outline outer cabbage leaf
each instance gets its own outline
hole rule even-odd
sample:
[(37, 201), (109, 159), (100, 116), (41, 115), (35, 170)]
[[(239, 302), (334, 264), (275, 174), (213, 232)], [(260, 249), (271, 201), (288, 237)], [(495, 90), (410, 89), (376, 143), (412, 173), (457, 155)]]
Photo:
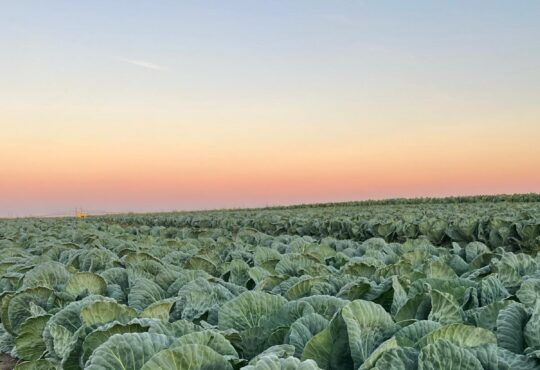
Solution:
[(427, 320), (432, 308), (431, 305), (431, 298), (429, 294), (423, 293), (419, 293), (421, 294), (416, 294), (407, 300), (397, 311), (395, 315), (396, 321), (401, 321), (413, 319), (420, 320)]
[(209, 330), (205, 330), (203, 331), (195, 332), (187, 334), (179, 338), (173, 343), (171, 347), (178, 347), (190, 344), (197, 344), (204, 345), (212, 349), (218, 353), (230, 359), (234, 358), (238, 358), (238, 354), (235, 349), (227, 339), (221, 334), (215, 331)]
[(98, 328), (87, 335), (84, 339), (82, 346), (81, 364), (84, 365), (95, 349), (105, 342), (111, 337), (116, 334), (139, 333), (147, 331), (147, 328), (142, 327), (140, 324), (132, 323), (126, 325), (117, 323), (110, 323)]
[(298, 358), (301, 356), (307, 342), (315, 335), (325, 329), (330, 322), (322, 316), (316, 313), (313, 313), (299, 318), (291, 326), (287, 338), (287, 342), (295, 347), (295, 354)]
[(158, 301), (151, 304), (142, 311), (141, 317), (148, 318), (153, 318), (165, 321), (169, 321), (170, 316), (170, 312), (175, 302), (173, 299), (166, 299), (164, 300)]
[(52, 261), (48, 262), (42, 263), (32, 269), (25, 274), (22, 285), (23, 290), (24, 288), (44, 287), (55, 290), (61, 290), (68, 280), (71, 274), (67, 270), (64, 264)]
[(300, 361), (299, 359), (294, 357), (280, 358), (274, 355), (268, 355), (261, 358), (254, 364), (249, 365), (242, 368), (242, 370), (320, 370), (315, 361), (311, 360)]
[[(142, 333), (129, 333), (127, 334), (116, 334), (111, 337), (105, 342), (95, 349), (85, 366), (85, 370), (115, 370), (119, 369), (132, 370), (139, 370), (153, 356), (160, 351), (167, 348), (171, 345), (172, 341), (169, 337), (160, 334)], [(157, 369), (157, 367), (150, 367), (147, 369)]]
[(527, 307), (532, 309), (536, 303), (537, 299), (540, 298), (540, 279), (536, 278), (532, 279), (527, 279), (522, 283), (520, 289), (516, 293), (517, 298)]
[(242, 330), (262, 326), (263, 322), (271, 315), (282, 307), (288, 301), (280, 296), (272, 295), (267, 293), (255, 291), (249, 291), (242, 294), (223, 305), (220, 310), (218, 316), (219, 327), (222, 329), (231, 329)]
[(90, 327), (95, 327), (114, 321), (118, 321), (122, 323), (126, 323), (137, 316), (137, 314), (135, 310), (124, 305), (121, 305), (115, 302), (107, 301), (98, 301), (84, 306), (80, 312), (80, 316), (85, 326)]
[(484, 370), (483, 366), (477, 358), (465, 349), (459, 347), (444, 339), (439, 339), (433, 344), (429, 344), (420, 351), (418, 362), (418, 370)]
[(72, 302), (56, 313), (48, 322), (43, 333), (44, 338), (46, 343), (48, 352), (52, 355), (56, 357), (62, 358), (64, 354), (68, 351), (67, 349), (72, 341), (76, 341), (75, 333), (78, 331), (83, 324), (80, 315), (81, 310), (86, 306), (97, 301), (112, 301), (111, 299), (99, 296), (88, 296), (79, 301)]
[(518, 303), (513, 303), (500, 311), (496, 321), (497, 329), (496, 333), (498, 346), (514, 353), (519, 354), (523, 353), (526, 346), (523, 333), (526, 324), (529, 319), (529, 315), (522, 304)]
[(42, 307), (44, 311), (47, 312), (56, 306), (60, 304), (55, 297), (54, 292), (48, 288), (40, 287), (30, 288), (15, 294), (9, 301), (7, 309), (7, 323), (2, 317), (2, 321), (6, 329), (13, 334), (18, 334), (21, 326), (25, 320), (34, 315), (32, 308), (36, 306)]
[(419, 352), (416, 349), (408, 347), (398, 347), (396, 348), (392, 348), (382, 353), (377, 361), (373, 370), (404, 370), (417, 369), (418, 357)]
[(464, 321), (469, 324), (487, 329), (495, 332), (497, 325), (497, 318), (500, 311), (509, 305), (514, 301), (506, 300), (504, 301), (497, 301), (490, 304), (486, 306), (472, 309), (465, 311), (464, 316)]
[(266, 349), (250, 360), (249, 365), (254, 364), (258, 362), (262, 358), (270, 356), (280, 358), (288, 358), (294, 354), (295, 349), (292, 345), (284, 344), (272, 346)]
[(444, 325), (445, 324), (453, 323), (462, 321), (462, 315), (463, 313), (456, 299), (450, 294), (436, 290), (435, 289), (431, 291), (431, 296), (432, 308), (430, 313), (428, 317), (429, 320), (436, 321)]
[(235, 298), (235, 294), (217, 281), (209, 281), (203, 278), (197, 278), (184, 285), (179, 289), (178, 294), (177, 302), (171, 316), (175, 319), (181, 318), (188, 320), (196, 320), (202, 318), (206, 318), (206, 320), (213, 324), (217, 324), (217, 316), (221, 305)]
[(341, 314), (346, 324), (351, 354), (354, 361), (355, 367), (359, 367), (369, 356), (377, 346), (392, 335), (396, 331), (397, 327), (392, 318), (380, 305), (367, 301), (357, 300), (350, 303), (342, 309)]
[(483, 306), (508, 298), (510, 295), (502, 283), (497, 277), (496, 275), (490, 275), (481, 279), (480, 286), (480, 304)]
[(347, 327), (341, 315), (337, 314), (330, 322), (329, 326), (317, 334), (307, 342), (302, 355), (302, 360), (311, 359), (315, 361), (320, 368), (327, 370), (349, 370), (355, 368), (351, 354), (347, 332)]
[(495, 262), (494, 266), (497, 272), (499, 278), (505, 287), (509, 288), (519, 286), (522, 282), (523, 276), (534, 273), (538, 267), (538, 263), (529, 255), (522, 253), (517, 254), (511, 253), (504, 253), (499, 261)]
[(408, 325), (396, 332), (395, 336), (400, 344), (408, 346), (412, 346), (417, 342), (423, 337), (437, 329), (442, 327), (440, 323), (433, 321), (425, 320), (421, 320)]
[(18, 363), (17, 366), (15, 366), (14, 370), (61, 370), (60, 365), (52, 361), (45, 359), (39, 359), (41, 360), (36, 360)]
[(368, 370), (373, 368), (383, 354), (392, 349), (399, 348), (398, 342), (395, 337), (391, 337), (391, 338), (385, 341), (378, 346), (369, 356), (362, 364), (358, 370)]
[(42, 334), (45, 327), (51, 315), (43, 315), (29, 318), (21, 325), (20, 335), (16, 339), (16, 348), (18, 357), (25, 360), (36, 360), (40, 358), (46, 350), (46, 346)]
[(179, 320), (172, 322), (167, 322), (155, 320), (149, 326), (148, 332), (151, 333), (162, 334), (173, 337), (180, 337), (186, 334), (201, 330), (201, 328), (193, 323), (189, 321), (185, 320)]
[(82, 272), (74, 274), (70, 277), (65, 287), (65, 291), (69, 294), (74, 296), (78, 296), (90, 294), (105, 295), (107, 292), (107, 285), (104, 279), (100, 276), (96, 274), (89, 272)]
[(474, 347), (487, 344), (496, 344), (496, 338), (493, 332), (484, 329), (457, 323), (458, 324), (450, 324), (442, 327), (431, 332), (418, 341), (416, 346), (420, 348), (429, 344), (433, 344), (438, 340), (442, 339), (461, 347)]
[(143, 310), (154, 302), (159, 301), (165, 298), (165, 293), (161, 287), (154, 282), (148, 279), (144, 278), (137, 278), (131, 285), (130, 290), (128, 296), (128, 300), (129, 306), (134, 308), (138, 310)]
[(315, 312), (326, 318), (327, 320), (331, 320), (337, 312), (341, 310), (341, 309), (350, 302), (346, 300), (335, 297), (326, 295), (313, 295), (315, 296), (305, 297), (297, 300), (301, 302), (306, 302), (310, 304), (313, 308)]
[(498, 348), (498, 360), (499, 370), (540, 370), (540, 362), (536, 359), (527, 357), (527, 356), (514, 353), (503, 348)]
[[(294, 321), (307, 315), (314, 313), (314, 308), (308, 303), (303, 301), (295, 300), (286, 303), (266, 320), (264, 324), (265, 329), (272, 333), (272, 332), (276, 332), (281, 329), (288, 331), (288, 329)], [(278, 344), (282, 344), (286, 332), (283, 336)]]
[(208, 369), (223, 370), (232, 370), (232, 367), (224, 357), (208, 347), (200, 344), (187, 344), (177, 347), (163, 350), (152, 357), (149, 361), (145, 363), (141, 370), (204, 370)]
[(524, 335), (525, 341), (529, 347), (531, 347), (536, 350), (540, 350), (540, 298), (537, 299), (535, 307), (529, 320), (525, 326), (523, 333)]

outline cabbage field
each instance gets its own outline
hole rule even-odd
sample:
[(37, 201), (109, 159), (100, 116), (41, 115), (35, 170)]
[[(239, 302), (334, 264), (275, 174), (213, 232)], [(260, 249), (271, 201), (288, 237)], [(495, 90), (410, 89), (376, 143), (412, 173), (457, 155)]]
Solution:
[(0, 220), (0, 351), (17, 361), (16, 369), (152, 370), (156, 369), (335, 370), (481, 370), (540, 369), (540, 227), (540, 195), (517, 195), (509, 196), (381, 201), (259, 209), (98, 216), (85, 218), (17, 219)]

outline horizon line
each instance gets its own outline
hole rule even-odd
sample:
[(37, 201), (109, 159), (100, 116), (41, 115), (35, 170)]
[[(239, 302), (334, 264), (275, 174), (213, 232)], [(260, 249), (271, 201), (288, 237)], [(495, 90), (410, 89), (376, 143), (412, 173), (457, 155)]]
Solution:
[[(535, 202), (540, 202), (540, 192), (529, 192), (527, 193), (508, 193), (486, 194), (449, 195), (439, 196), (399, 197), (393, 197), (371, 198), (360, 200), (356, 200), (332, 202), (299, 203), (281, 204), (277, 204), (254, 207), (234, 207), (187, 209), (183, 210), (175, 209), (171, 210), (149, 211), (86, 211), (87, 217), (100, 217), (109, 216), (157, 214), (190, 213), (219, 212), (269, 210), (289, 209), (313, 207), (351, 206), (372, 203), (383, 205), (387, 202), (393, 202), (406, 204), (425, 203), (432, 201), (435, 203), (446, 200), (456, 200), (462, 198), (466, 199), (486, 197), (487, 198), (496, 198), (498, 197), (509, 198), (502, 201), (522, 202), (526, 203)], [(42, 215), (10, 216), (0, 216), (0, 220), (37, 219), (58, 219), (75, 217), (75, 215), (67, 212), (62, 214)], [(514, 200), (512, 199), (523, 196), (533, 197), (529, 200)], [(486, 200), (478, 199), (474, 201), (488, 201)], [(412, 201), (412, 203), (406, 203), (406, 201)]]

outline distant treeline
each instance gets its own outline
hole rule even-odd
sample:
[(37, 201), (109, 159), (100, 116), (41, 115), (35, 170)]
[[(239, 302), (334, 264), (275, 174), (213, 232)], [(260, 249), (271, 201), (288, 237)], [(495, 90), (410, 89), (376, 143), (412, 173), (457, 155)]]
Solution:
[(460, 196), (436, 197), (401, 198), (392, 198), (376, 200), (369, 200), (342, 202), (322, 203), (302, 204), (283, 206), (273, 206), (261, 208), (262, 209), (291, 209), (298, 208), (321, 207), (349, 206), (368, 205), (389, 205), (412, 204), (449, 204), (470, 203), (487, 202), (491, 203), (506, 202), (540, 202), (540, 193), (530, 193), (526, 194), (512, 194), (490, 195)]
[[(477, 203), (499, 203), (503, 202), (520, 203), (525, 203), (540, 202), (540, 193), (530, 193), (526, 194), (511, 194), (489, 195), (459, 196), (437, 197), (399, 198), (393, 198), (374, 200), (376, 199), (367, 200), (342, 202), (314, 203), (287, 205), (281, 205), (261, 207), (229, 208), (202, 210), (163, 212), (149, 212), (144, 214), (150, 215), (165, 214), (188, 213), (228, 212), (237, 211), (281, 210), (290, 210), (308, 208), (343, 207), (388, 205), (410, 205), (433, 204), (454, 204)], [(119, 215), (125, 215), (129, 214), (136, 215), (139, 213), (116, 214)]]

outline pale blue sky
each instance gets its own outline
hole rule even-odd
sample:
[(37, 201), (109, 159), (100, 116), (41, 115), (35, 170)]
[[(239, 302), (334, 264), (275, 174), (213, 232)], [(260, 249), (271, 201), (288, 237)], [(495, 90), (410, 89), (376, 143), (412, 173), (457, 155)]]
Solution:
[(195, 99), (263, 99), (284, 96), (337, 94), (345, 97), (367, 96), (377, 100), (377, 95), (396, 94), (408, 88), (451, 95), (461, 93), (476, 97), (486, 94), (500, 101), (536, 102), (540, 78), (540, 3), (536, 1), (186, 1), (23, 1), (0, 2), (0, 32), (2, 93), (28, 95), (34, 86), (46, 89), (61, 81), (65, 89), (83, 100), (95, 90), (104, 91), (106, 101), (129, 88), (133, 69), (149, 65), (163, 68), (163, 78), (138, 76), (137, 86), (147, 89), (146, 94)]

